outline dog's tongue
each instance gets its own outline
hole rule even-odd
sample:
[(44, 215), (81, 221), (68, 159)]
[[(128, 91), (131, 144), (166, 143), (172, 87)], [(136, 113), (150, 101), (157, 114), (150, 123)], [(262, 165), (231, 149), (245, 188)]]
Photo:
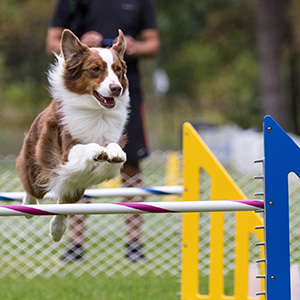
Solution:
[(98, 100), (103, 107), (110, 109), (115, 107), (115, 99), (112, 97), (105, 97), (101, 95), (101, 94), (96, 91), (93, 91), (93, 93), (94, 97)]

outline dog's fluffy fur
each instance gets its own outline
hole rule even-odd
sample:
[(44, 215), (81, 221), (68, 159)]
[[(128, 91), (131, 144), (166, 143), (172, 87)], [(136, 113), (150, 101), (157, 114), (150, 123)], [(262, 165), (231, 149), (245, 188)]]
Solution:
[[(110, 49), (96, 48), (89, 48), (81, 43), (77, 37), (69, 30), (64, 30), (61, 43), (61, 55), (57, 57), (57, 62), (52, 67), (49, 72), (50, 89), (53, 99), (51, 103), (34, 121), (24, 141), (22, 149), (17, 161), (17, 172), (27, 193), (22, 204), (35, 204), (50, 190), (56, 194), (59, 203), (73, 203), (79, 201), (87, 187), (115, 177), (126, 160), (126, 155), (122, 149), (124, 145), (124, 126), (126, 122), (129, 102), (128, 83), (126, 76), (126, 65), (123, 59), (126, 48), (126, 42), (123, 34), (120, 29), (117, 41)], [(54, 216), (50, 223), (50, 234), (54, 242), (60, 240), (66, 228), (66, 216)]]

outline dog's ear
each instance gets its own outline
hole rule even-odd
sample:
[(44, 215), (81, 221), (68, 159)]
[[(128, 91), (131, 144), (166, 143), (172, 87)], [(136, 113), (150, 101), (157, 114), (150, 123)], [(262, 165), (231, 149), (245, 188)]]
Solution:
[(79, 39), (69, 30), (65, 29), (62, 34), (61, 43), (61, 51), (63, 55), (65, 61), (67, 65), (75, 67), (81, 60), (82, 55), (86, 54), (89, 50), (87, 46), (81, 43)]
[(116, 43), (113, 44), (112, 49), (116, 51), (120, 58), (123, 60), (126, 49), (126, 41), (123, 32), (119, 29), (118, 31), (119, 35), (118, 35)]

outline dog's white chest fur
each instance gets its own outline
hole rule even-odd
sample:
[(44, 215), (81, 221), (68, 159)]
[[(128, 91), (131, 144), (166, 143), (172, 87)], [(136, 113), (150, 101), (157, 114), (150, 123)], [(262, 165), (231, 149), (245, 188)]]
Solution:
[[(68, 96), (73, 102), (70, 106), (69, 102), (62, 102), (61, 110), (63, 117), (61, 121), (73, 138), (78, 140), (84, 144), (93, 142), (101, 145), (105, 145), (111, 142), (118, 142), (120, 139), (123, 132), (123, 128), (127, 118), (127, 109), (128, 101), (124, 101), (126, 104), (117, 102), (115, 109), (111, 111), (100, 111), (96, 102), (89, 96), (79, 96), (72, 94)], [(81, 107), (78, 105), (74, 105), (74, 101), (80, 103), (80, 101), (84, 101), (89, 104), (89, 109)], [(129, 97), (127, 90), (123, 98)]]

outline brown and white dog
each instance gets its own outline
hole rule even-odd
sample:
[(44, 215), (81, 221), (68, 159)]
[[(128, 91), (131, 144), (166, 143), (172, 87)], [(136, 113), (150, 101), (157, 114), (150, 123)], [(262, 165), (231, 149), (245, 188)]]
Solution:
[[(35, 119), (24, 141), (22, 149), (17, 161), (17, 172), (27, 193), (23, 200), (23, 204), (38, 204), (38, 199), (42, 199), (48, 191), (54, 192), (58, 199), (58, 203), (73, 203), (79, 201), (87, 187), (111, 179), (117, 175), (126, 159), (126, 155), (121, 148), (124, 144), (124, 126), (127, 119), (129, 102), (128, 81), (126, 77), (126, 65), (123, 59), (126, 48), (126, 42), (123, 34), (120, 29), (117, 41), (110, 49), (98, 48), (89, 48), (80, 42), (78, 38), (69, 30), (64, 30), (61, 42), (61, 55), (57, 57), (57, 62), (49, 71), (50, 90), (53, 97), (51, 104)], [(67, 226), (66, 217), (57, 215), (53, 217), (50, 223), (50, 235), (55, 242), (60, 240)]]

